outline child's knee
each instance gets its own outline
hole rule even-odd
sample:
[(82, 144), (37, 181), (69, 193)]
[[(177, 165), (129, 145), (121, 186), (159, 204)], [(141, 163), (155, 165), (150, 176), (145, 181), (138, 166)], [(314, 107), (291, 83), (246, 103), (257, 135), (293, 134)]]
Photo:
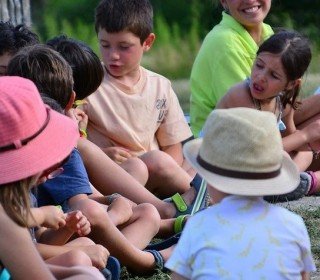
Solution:
[(86, 217), (90, 223), (92, 227), (93, 227), (99, 224), (107, 219), (106, 216), (108, 216), (108, 215), (105, 209), (97, 202), (90, 199), (83, 199), (78, 205), (77, 209), (82, 211), (82, 212)]
[(90, 257), (82, 251), (78, 249), (74, 249), (66, 253), (66, 261), (68, 266), (75, 266), (79, 265), (84, 266), (92, 266), (92, 263)]
[(163, 175), (172, 173), (178, 165), (177, 164), (171, 156), (164, 152), (159, 150), (156, 150), (148, 152), (147, 158), (147, 162), (148, 168), (150, 174), (159, 174)]
[(130, 158), (122, 164), (122, 167), (130, 174), (135, 178), (141, 183), (144, 184), (147, 182), (148, 178), (148, 169), (146, 165), (140, 158), (134, 157), (132, 158)]
[(91, 238), (85, 237), (77, 237), (76, 239), (78, 244), (81, 246), (88, 246), (95, 245), (95, 242), (90, 239)]
[(159, 230), (161, 218), (160, 215), (158, 211), (152, 204), (148, 203), (143, 203), (138, 205), (132, 210), (138, 215), (138, 216), (146, 221), (148, 221), (155, 226), (156, 231), (158, 231)]

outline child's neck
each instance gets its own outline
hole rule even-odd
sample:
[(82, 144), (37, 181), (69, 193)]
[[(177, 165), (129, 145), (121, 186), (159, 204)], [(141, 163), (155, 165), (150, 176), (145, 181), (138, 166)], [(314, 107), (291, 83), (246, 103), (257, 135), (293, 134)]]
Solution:
[(253, 39), (257, 44), (258, 45), (260, 45), (263, 39), (262, 36), (263, 31), (262, 24), (257, 25), (259, 26), (250, 27), (246, 27), (246, 29)]
[(118, 77), (113, 76), (109, 73), (107, 73), (119, 82), (124, 85), (130, 88), (134, 87), (139, 81), (140, 79), (141, 74), (140, 71), (140, 67), (126, 75)]
[(255, 99), (251, 94), (252, 101), (255, 108), (262, 111), (268, 111), (274, 113), (276, 112), (276, 96), (275, 96), (271, 98), (261, 100), (259, 99)]

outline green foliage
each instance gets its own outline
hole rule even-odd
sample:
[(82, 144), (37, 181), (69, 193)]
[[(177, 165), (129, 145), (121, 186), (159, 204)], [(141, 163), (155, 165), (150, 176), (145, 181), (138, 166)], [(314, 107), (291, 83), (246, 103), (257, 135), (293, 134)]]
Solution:
[[(150, 0), (154, 8), (156, 41), (153, 48), (145, 55), (142, 65), (171, 79), (180, 78), (189, 78), (192, 65), (196, 54), (204, 37), (211, 28), (221, 20), (221, 6), (218, 0), (174, 0)], [(100, 0), (79, 0), (75, 1), (55, 0), (34, 0), (33, 17), (37, 30), (44, 41), (61, 33), (65, 33), (69, 36), (86, 42), (99, 54), (94, 27), (94, 9)], [(271, 26), (295, 29), (307, 35), (313, 43), (314, 57), (310, 72), (319, 72), (318, 58), (319, 60), (320, 32), (319, 27), (320, 19), (317, 15), (320, 0), (304, 0), (302, 10), (300, 0), (272, 0), (272, 10), (266, 20)]]
[(155, 19), (155, 28), (156, 40), (154, 45), (150, 52), (146, 53), (143, 59), (143, 65), (147, 68), (158, 73), (162, 74), (171, 79), (175, 79), (183, 77), (188, 77), (190, 74), (191, 67), (198, 49), (200, 45), (199, 36), (197, 32), (198, 22), (195, 20), (189, 31), (183, 34), (178, 24), (174, 22), (170, 27), (163, 16), (157, 15)]
[(98, 47), (96, 35), (93, 25), (89, 25), (80, 20), (76, 20), (76, 22), (72, 23), (66, 19), (64, 19), (58, 24), (55, 17), (52, 15), (47, 15), (43, 23), (43, 27), (47, 30), (45, 34), (41, 37), (43, 41), (45, 41), (51, 38), (60, 34), (64, 34), (82, 41), (89, 45), (98, 55)]
[(310, 237), (311, 243), (311, 247), (314, 259), (317, 267), (319, 267), (320, 263), (320, 251), (319, 247), (320, 243), (319, 231), (320, 221), (320, 208), (318, 208), (314, 209), (314, 208), (307, 209), (301, 207), (301, 208), (294, 210), (294, 211), (302, 217), (305, 223)]

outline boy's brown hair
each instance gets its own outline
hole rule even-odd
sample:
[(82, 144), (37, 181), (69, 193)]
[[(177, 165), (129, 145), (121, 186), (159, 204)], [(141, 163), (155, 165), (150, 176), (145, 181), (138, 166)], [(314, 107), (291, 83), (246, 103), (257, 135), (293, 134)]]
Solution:
[(110, 33), (114, 33), (122, 31), (127, 31), (131, 32), (135, 35), (140, 38), (141, 45), (145, 41), (153, 29), (153, 9), (151, 3), (147, 0), (102, 0), (97, 7), (95, 11), (95, 29), (98, 34), (99, 29), (104, 29)]
[(35, 84), (40, 92), (54, 99), (60, 104), (62, 108), (66, 107), (72, 95), (73, 89), (73, 81), (72, 70), (70, 66), (60, 54), (49, 47), (41, 44), (22, 48), (10, 61), (7, 71), (9, 76), (20, 76), (32, 80)]

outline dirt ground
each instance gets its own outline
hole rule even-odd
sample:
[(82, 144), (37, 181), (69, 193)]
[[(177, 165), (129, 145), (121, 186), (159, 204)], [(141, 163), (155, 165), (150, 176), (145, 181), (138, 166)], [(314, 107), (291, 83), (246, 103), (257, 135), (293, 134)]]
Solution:
[(283, 203), (277, 203), (280, 205), (289, 209), (293, 210), (301, 208), (308, 209), (315, 209), (319, 207), (320, 205), (320, 196), (306, 196), (308, 197), (304, 197), (301, 199), (294, 201), (287, 202)]

